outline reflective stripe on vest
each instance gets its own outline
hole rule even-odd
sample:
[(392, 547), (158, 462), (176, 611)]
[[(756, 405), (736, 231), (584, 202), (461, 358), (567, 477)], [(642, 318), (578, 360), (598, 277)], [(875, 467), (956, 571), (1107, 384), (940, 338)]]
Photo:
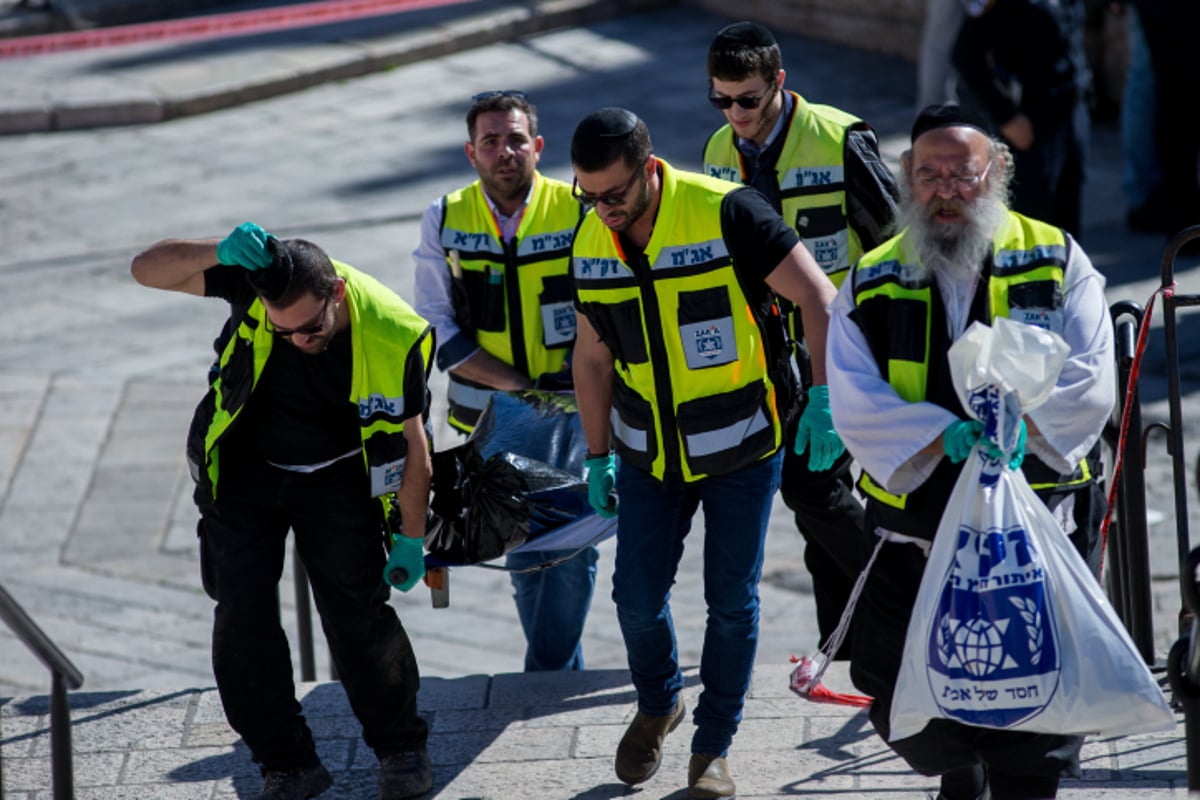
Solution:
[(783, 440), (774, 387), (767, 373), (768, 357), (758, 320), (744, 295), (722, 235), (720, 209), (724, 195), (738, 186), (691, 173), (679, 172), (660, 160), (662, 191), (659, 216), (643, 261), (634, 268), (624, 261), (616, 236), (590, 211), (577, 232), (572, 265), (578, 304), (614, 355), (612, 430), (622, 460), (661, 479), (668, 474), (679, 474), (686, 482), (735, 471), (775, 452)]
[(1080, 475), (1069, 480), (1060, 482), (1048, 482), (1030, 483), (1030, 487), (1036, 491), (1060, 489), (1066, 489), (1075, 486), (1080, 486), (1091, 482), (1093, 478), (1088, 458), (1084, 457), (1079, 464), (1079, 469)]
[(648, 444), (651, 438), (650, 433), (647, 429), (634, 427), (623, 419), (614, 406), (610, 411), (610, 422), (614, 436), (628, 448), (633, 451), (644, 454), (648, 452)]
[(470, 384), (450, 374), (447, 397), (450, 407), (454, 409), (448, 420), (453, 427), (469, 434), (473, 429), (495, 390), (489, 388)]
[[(537, 174), (528, 204), (523, 213), (513, 240), (506, 247), (479, 181), (443, 197), (441, 240), (454, 281), (461, 282), (461, 291), (455, 295), (456, 313), (470, 322), (470, 333), (482, 350), (531, 379), (562, 368), (575, 337), (575, 319), (569, 274), (571, 245), (581, 210), (568, 184)], [(456, 396), (471, 397), (468, 392), (450, 396), (449, 421), (455, 428), (467, 432), (473, 429), (481, 407), (456, 404)]]
[[(1007, 317), (1062, 333), (1062, 289), (1067, 253), (1065, 236), (1061, 229), (1010, 212), (1003, 231), (996, 239), (992, 270), (987, 286), (990, 318)], [(926, 399), (933, 315), (929, 310), (932, 303), (933, 284), (927, 279), (916, 283), (906, 276), (926, 274), (915, 255), (908, 253), (902, 233), (864, 256), (854, 269), (855, 307), (874, 299), (914, 301), (925, 306), (924, 358), (920, 362), (889, 357), (880, 370), (900, 396), (911, 403)], [(863, 472), (857, 485), (869, 496), (893, 508), (905, 509), (907, 495), (890, 493)], [(1085, 457), (1079, 467), (1080, 475), (1061, 482), (1039, 483), (1032, 488), (1043, 490), (1082, 485), (1092, 480), (1091, 471)]]
[(769, 427), (771, 422), (760, 409), (756, 409), (749, 421), (739, 420), (732, 424), (706, 432), (685, 436), (688, 452), (694, 455), (711, 455), (733, 449), (749, 436)]

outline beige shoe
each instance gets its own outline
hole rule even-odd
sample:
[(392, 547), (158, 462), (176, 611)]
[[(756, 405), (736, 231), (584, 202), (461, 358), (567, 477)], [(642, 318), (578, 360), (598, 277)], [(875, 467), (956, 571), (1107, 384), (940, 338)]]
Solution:
[(678, 727), (684, 716), (685, 710), (683, 700), (679, 696), (674, 712), (665, 716), (653, 716), (638, 712), (625, 733), (617, 749), (614, 766), (617, 777), (626, 784), (636, 784), (648, 780), (659, 768), (662, 756), (662, 748), (666, 735)]
[(715, 798), (733, 798), (736, 793), (736, 787), (730, 775), (726, 758), (719, 756), (700, 754), (693, 754), (689, 762), (688, 775), (688, 797), (694, 800), (711, 800)]

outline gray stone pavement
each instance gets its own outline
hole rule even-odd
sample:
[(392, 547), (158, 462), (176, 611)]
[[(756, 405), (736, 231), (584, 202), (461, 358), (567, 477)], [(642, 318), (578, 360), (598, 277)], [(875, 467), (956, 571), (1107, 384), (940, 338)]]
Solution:
[[(704, 101), (704, 49), (725, 18), (677, 6), (538, 29), (537, 15), (580, 3), (469, 4), (456, 12), (462, 43), (447, 35), (443, 54), (377, 73), (322, 83), (321, 63), (345, 46), (345, 29), (207, 43), (151, 45), (0, 62), (0, 120), (11, 119), (29, 97), (70, 98), (125, 113), (152, 82), (159, 104), (207, 92), (221, 110), (139, 125), (10, 135), (0, 140), (0, 264), (6, 322), (0, 330), (0, 581), (86, 674), (86, 684), (72, 696), (79, 797), (229, 798), (250, 796), (255, 788), (249, 757), (222, 721), (209, 666), (210, 603), (198, 586), (193, 507), (182, 459), (183, 436), (223, 313), (222, 304), (141, 289), (128, 277), (128, 261), (139, 249), (168, 236), (218, 235), (249, 218), (282, 235), (308, 237), (410, 297), (418, 218), (428, 201), (474, 177), (461, 152), (468, 96), (486, 88), (525, 88), (539, 104), (545, 173), (570, 179), (566, 144), (576, 121), (599, 105), (626, 105), (646, 118), (660, 156), (694, 169), (705, 136), (721, 119)], [(431, 718), (439, 798), (682, 796), (688, 735), (674, 735), (663, 772), (642, 789), (627, 790), (611, 775), (611, 752), (634, 708), (610, 594), (611, 540), (602, 546), (601, 580), (585, 634), (588, 674), (520, 676), (523, 642), (504, 573), (475, 566), (452, 571), (450, 609), (432, 610), (423, 590), (392, 597), (414, 641), (425, 678), (421, 705)], [(788, 655), (812, 651), (817, 633), (800, 539), (778, 506), (768, 541), (758, 668), (745, 723), (731, 755), (744, 798), (804, 795), (917, 796), (932, 783), (909, 772), (851, 708), (804, 703), (787, 692)], [(783, 35), (789, 87), (864, 116), (874, 124), (893, 164), (906, 145), (915, 72), (909, 63)], [(1162, 241), (1124, 231), (1117, 132), (1100, 127), (1094, 132), (1083, 243), (1109, 281), (1109, 299), (1145, 302), (1158, 285)], [(5, 797), (48, 798), (47, 673), (6, 629), (0, 633), (0, 753)], [(1089, 740), (1083, 780), (1064, 783), (1064, 797), (1168, 797), (1184, 793), (1182, 725), (1174, 734)], [(1146, 456), (1157, 650), (1161, 656), (1176, 637), (1179, 603), (1171, 463), (1158, 436)], [(371, 797), (371, 764), (337, 685), (319, 682), (303, 689), (325, 759), (338, 775), (337, 797)], [(704, 618), (695, 542), (688, 548), (673, 600), (683, 664), (697, 665)], [(1159, 313), (1142, 372), (1146, 422), (1167, 417), (1164, 346)], [(307, 88), (260, 100), (251, 88), (282, 59), (316, 75)], [(1194, 317), (1180, 318), (1185, 409), (1192, 410), (1198, 383)], [(1194, 257), (1177, 265), (1181, 292), (1200, 292)], [(280, 590), (285, 628), (295, 631), (295, 604), (289, 576)], [(527, 35), (514, 36), (505, 21), (517, 6), (531, 14)], [(1197, 530), (1194, 477), (1188, 472), (1189, 525)], [(1196, 442), (1196, 414), (1185, 414), (1184, 443)], [(328, 677), (328, 660), (318, 645), (318, 678)], [(439, 374), (434, 418), (445, 418)], [(400, 28), (420, 42), (421, 23)], [(845, 686), (844, 669), (829, 679)]]

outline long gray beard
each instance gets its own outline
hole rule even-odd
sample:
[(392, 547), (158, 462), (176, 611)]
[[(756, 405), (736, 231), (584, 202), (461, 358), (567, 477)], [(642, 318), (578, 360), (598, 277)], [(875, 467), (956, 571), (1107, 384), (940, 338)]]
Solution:
[(992, 251), (994, 234), (1005, 218), (1007, 209), (998, 192), (992, 191), (980, 197), (972, 204), (959, 204), (965, 219), (965, 224), (945, 224), (936, 222), (927, 209), (916, 203), (909, 192), (904, 191), (898, 213), (898, 223), (905, 230), (907, 242), (920, 258), (921, 263), (927, 271), (955, 277), (967, 277), (980, 274), (987, 255)]

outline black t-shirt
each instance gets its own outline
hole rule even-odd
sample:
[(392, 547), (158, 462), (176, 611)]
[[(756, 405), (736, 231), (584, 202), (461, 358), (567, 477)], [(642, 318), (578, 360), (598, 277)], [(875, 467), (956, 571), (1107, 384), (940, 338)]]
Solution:
[(755, 300), (759, 286), (763, 292), (767, 291), (765, 279), (800, 241), (797, 233), (778, 213), (763, 194), (752, 187), (741, 187), (728, 193), (722, 203), (721, 212), (722, 234), (733, 260), (734, 268), (748, 297)]
[[(302, 352), (283, 339), (277, 339), (258, 382), (239, 418), (222, 442), (226, 454), (257, 458), (278, 464), (303, 465), (322, 463), (356, 450), (362, 446), (357, 405), (350, 401), (352, 368), (351, 341), (348, 331), (342, 331), (333, 337), (326, 351), (313, 355)], [(241, 267), (216, 266), (205, 272), (205, 295), (227, 300), (234, 308), (247, 307), (255, 297)]]

